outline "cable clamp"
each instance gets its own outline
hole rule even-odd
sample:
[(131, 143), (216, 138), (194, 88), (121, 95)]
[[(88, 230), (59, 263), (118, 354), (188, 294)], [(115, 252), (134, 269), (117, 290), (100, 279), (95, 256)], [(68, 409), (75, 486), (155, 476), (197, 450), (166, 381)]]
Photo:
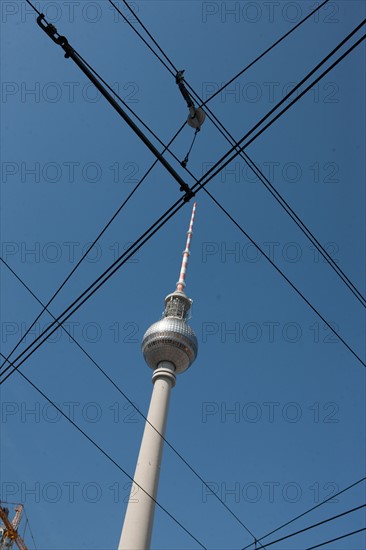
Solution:
[(72, 48), (69, 44), (65, 36), (59, 35), (56, 28), (53, 24), (46, 22), (44, 14), (40, 14), (37, 18), (37, 23), (39, 26), (55, 43), (59, 45), (64, 49), (66, 58), (70, 57), (70, 53), (72, 52)]
[(184, 203), (186, 203), (190, 201), (195, 195), (195, 192), (190, 188), (188, 188), (188, 192), (187, 190), (183, 198)]

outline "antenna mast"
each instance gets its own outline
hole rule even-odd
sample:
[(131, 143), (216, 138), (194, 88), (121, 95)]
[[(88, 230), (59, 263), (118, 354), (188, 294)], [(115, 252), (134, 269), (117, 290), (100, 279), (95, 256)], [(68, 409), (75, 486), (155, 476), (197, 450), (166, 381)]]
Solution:
[(193, 231), (193, 227), (196, 207), (196, 203), (194, 203), (193, 206), (189, 229), (187, 233), (187, 238), (185, 250), (183, 252), (183, 256), (181, 268), (179, 277), (179, 281), (177, 282), (176, 291), (180, 291), (180, 292), (184, 291), (186, 285), (185, 280), (188, 262), (190, 254), (190, 244)]

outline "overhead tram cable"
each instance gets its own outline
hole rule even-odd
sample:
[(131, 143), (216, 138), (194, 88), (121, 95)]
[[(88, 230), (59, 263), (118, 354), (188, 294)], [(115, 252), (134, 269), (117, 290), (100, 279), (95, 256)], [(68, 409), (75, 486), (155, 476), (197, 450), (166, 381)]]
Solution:
[[(240, 146), (241, 151), (254, 141), (269, 127), (275, 122), (290, 108), (298, 101), (315, 85), (335, 67), (357, 47), (365, 40), (366, 34), (360, 38), (347, 50), (316, 78), (287, 105), (278, 113), (246, 143)], [(193, 187), (192, 190), (195, 192), (203, 187), (225, 168), (230, 163), (239, 155), (239, 151), (236, 151), (229, 159), (225, 160), (229, 154), (236, 148), (234, 147), (220, 159), (207, 171)], [(259, 123), (247, 133), (241, 141), (250, 135), (258, 125)], [(221, 164), (225, 159), (224, 164)]]
[[(140, 184), (146, 177), (151, 169), (157, 164), (156, 160), (137, 185), (111, 219), (88, 248), (84, 254), (70, 273), (48, 302), (47, 307), (51, 303), (66, 283), (76, 270), (92, 248), (98, 241), (132, 195)], [(330, 0), (326, 0), (321, 4), (289, 31), (273, 44), (240, 72), (237, 76), (241, 75), (252, 66), (267, 53), (283, 40)], [(143, 125), (143, 122), (114, 91), (98, 73), (82, 58), (80, 54), (74, 50), (88, 67), (108, 88), (137, 118)], [(175, 66), (159, 46), (142, 22), (125, 1), (126, 6), (137, 19), (141, 25), (176, 72)], [(149, 46), (140, 34), (113, 2), (110, 2), (130, 26), (146, 44), (156, 56), (155, 51)], [(30, 326), (24, 336), (20, 339), (7, 358), (8, 360), (43, 313), (43, 309)], [(169, 146), (185, 125), (182, 125), (163, 152), (167, 149), (169, 150)], [(28, 0), (27, 2), (39, 16), (42, 13)], [(164, 65), (170, 73), (174, 76), (174, 74), (158, 55), (158, 58)], [(158, 139), (156, 135), (152, 132), (155, 138)], [(1, 369), (5, 363), (5, 360), (0, 368)], [(207, 103), (213, 96), (206, 101)], [(144, 126), (151, 131), (146, 125)], [(267, 180), (269, 184), (271, 183)], [(192, 175), (191, 173), (187, 170)]]
[[(56, 319), (63, 322), (68, 318), (108, 280), (111, 275), (120, 268), (126, 260), (125, 258), (119, 266), (115, 267), (126, 255), (130, 253), (127, 259), (132, 256), (134, 252), (129, 252), (134, 248), (129, 246), (129, 249), (119, 258), (78, 298)], [(347, 343), (295, 286), (254, 241), (249, 237), (235, 220), (223, 209), (227, 215), (261, 252), (297, 293), (325, 323), (328, 327), (357, 359), (362, 365), (366, 367), (365, 363), (352, 349)], [(55, 323), (51, 323), (51, 325), (36, 338), (33, 343), (29, 346), (12, 362), (9, 361), (10, 365), (6, 368), (3, 374), (12, 367), (15, 369), (1, 381), (0, 384), (2, 383), (49, 337), (57, 328), (53, 328)], [(364, 40), (366, 36), (364, 35), (345, 52), (282, 110), (279, 114), (262, 129), (258, 132), (254, 139), (258, 136), (294, 104), (315, 84), (322, 78)], [(135, 250), (136, 251), (161, 227), (185, 204), (180, 199), (152, 226), (136, 241), (140, 243)], [(231, 159), (215, 171), (215, 167), (221, 162), (220, 160), (194, 185), (192, 189), (195, 193), (206, 186), (211, 179), (216, 176)], [(15, 367), (14, 364), (33, 346), (35, 348), (20, 362)], [(34, 344), (40, 340), (51, 329), (53, 330), (35, 347)], [(144, 237), (154, 228), (155, 228), (148, 238)], [(82, 302), (77, 305), (74, 305), (82, 299)], [(82, 298), (88, 293), (90, 293), (86, 298)], [(72, 307), (74, 307), (70, 314), (69, 312)], [(67, 313), (67, 318), (62, 319)], [(105, 276), (105, 280), (99, 281)], [(176, 209), (172, 214), (175, 207)], [(221, 205), (215, 201), (221, 207)]]
[[(158, 157), (150, 167), (109, 221), (90, 245), (80, 259), (66, 278), (50, 299), (47, 306), (52, 302), (86, 257), (123, 208), (160, 159)], [(166, 146), (164, 144), (158, 137), (109, 85), (87, 62), (74, 48), (74, 52), (87, 67), (108, 89), (119, 100), (123, 103), (123, 104), (156, 139), (161, 143), (164, 148), (161, 154), (161, 157), (167, 150), (179, 163), (179, 159), (169, 150), (170, 146), (185, 126), (185, 124), (181, 125), (181, 126)], [(44, 308), (38, 315), (18, 342), (7, 357), (8, 360), (24, 339), (44, 312)], [(29, 5), (41, 16), (43, 15), (35, 8), (31, 2), (27, 0)], [(2, 369), (6, 361), (4, 361), (0, 367), (0, 371)]]
[[(90, 436), (53, 401), (39, 388), (27, 377), (20, 371), (17, 371), (22, 377), (24, 379), (51, 405), (71, 424), (96, 448), (133, 483), (154, 501), (157, 506), (163, 511), (198, 544), (202, 549), (207, 550), (207, 549), (193, 534), (162, 505), (155, 499), (140, 485), (133, 478), (123, 467)], [(0, 351), (0, 355), (4, 358), (5, 357)]]
[[(278, 527), (272, 530), (258, 539), (258, 541), (261, 541), (278, 531), (289, 525), (308, 514), (314, 510), (322, 506), (336, 497), (341, 495), (358, 485), (366, 481), (366, 477), (364, 477), (354, 482), (338, 492), (332, 495), (326, 499), (312, 507), (308, 509), (304, 512), (296, 516), (290, 520), (284, 523)], [(252, 543), (244, 547), (242, 550), (247, 550), (254, 544)]]
[[(317, 249), (325, 260), (346, 285), (363, 307), (366, 307), (366, 299), (344, 272), (324, 248), (312, 232), (299, 217), (253, 161), (241, 148), (238, 152), (249, 167), (265, 186), (275, 199)], [(123, 0), (124, 4), (135, 17), (144, 30), (170, 65), (180, 78), (183, 78), (182, 71), (177, 71), (177, 69), (171, 60), (165, 53), (154, 38), (138, 16), (134, 13), (131, 7)], [(228, 131), (221, 123), (211, 110), (207, 108), (209, 118), (224, 137), (238, 150), (239, 145)], [(328, 55), (331, 56), (344, 45), (345, 41), (352, 37), (363, 25), (363, 22), (357, 27)], [(142, 40), (147, 44), (146, 40), (141, 35), (116, 6), (112, 0), (108, 0), (112, 5)], [(187, 90), (181, 92), (187, 101), (187, 105), (192, 109), (191, 117), (193, 117), (196, 110)], [(297, 87), (290, 91), (287, 95), (275, 108), (276, 109), (294, 94), (301, 85), (302, 81)], [(168, 68), (167, 65), (155, 51), (149, 45), (149, 48), (173, 76), (173, 71)], [(203, 105), (202, 99), (195, 92), (189, 84), (187, 85), (199, 102)], [(186, 168), (187, 163), (190, 150), (181, 165)], [(319, 64), (314, 70), (314, 72), (319, 68)], [(271, 111), (264, 118), (270, 115)]]
[[(333, 270), (337, 274), (364, 308), (366, 305), (366, 299), (349, 278), (342, 269), (335, 261), (325, 249), (306, 224), (300, 218), (293, 209), (269, 180), (260, 169), (258, 165), (253, 161), (245, 151), (239, 150), (239, 155), (256, 176), (271, 194), (277, 202), (291, 218), (302, 232), (310, 241)], [(215, 126), (230, 144), (235, 146), (238, 149), (235, 139), (231, 134), (210, 109), (205, 107), (209, 114), (207, 115), (211, 120)]]
[[(260, 177), (261, 181), (295, 222), (305, 235), (314, 245), (332, 268), (342, 280), (364, 307), (366, 306), (366, 300), (349, 279), (339, 266), (334, 261), (307, 227), (300, 219), (292, 209), (266, 178), (252, 160), (245, 154), (251, 164), (250, 164), (244, 159), (257, 176)], [(363, 26), (364, 22), (359, 25), (339, 44), (328, 55), (325, 59), (318, 64), (316, 68), (312, 71), (302, 80), (300, 84), (295, 87), (279, 104), (274, 107), (270, 113), (277, 109), (280, 106), (295, 93), (300, 85), (305, 81), (323, 64), (332, 56)], [(176, 68), (170, 59), (163, 51), (138, 17), (135, 15), (140, 24), (148, 34), (170, 65), (176, 70)], [(108, 1), (113, 5), (140, 37), (146, 42), (141, 35), (131, 24), (120, 11), (111, 0)], [(208, 193), (212, 199), (221, 208), (219, 204), (210, 193)], [(133, 10), (124, 1), (129, 10), (134, 14)], [(224, 129), (234, 142), (235, 141), (225, 128)], [(238, 154), (242, 156), (242, 149), (239, 149)], [(212, 114), (213, 116), (218, 122), (222, 126), (216, 117)], [(159, 60), (162, 59), (155, 53)], [(228, 214), (225, 209), (221, 209), (227, 214)], [(234, 148), (239, 146), (235, 143)], [(171, 74), (173, 74), (171, 70), (168, 69)], [(264, 119), (266, 119), (268, 115), (265, 116)], [(250, 165), (254, 165), (255, 169)], [(165, 63), (162, 64), (166, 67)], [(194, 92), (190, 86), (190, 89)], [(153, 51), (151, 47), (149, 48)], [(266, 181), (268, 185), (264, 182)]]
[(307, 531), (340, 518), (364, 508), (366, 504), (362, 504), (339, 514), (326, 519), (306, 527), (275, 540), (266, 543), (267, 548), (272, 545), (283, 541), (303, 533)]
[[(40, 312), (8, 355), (6, 359), (0, 366), (0, 371), (25, 338), (36, 323), (63, 288), (95, 245), (100, 239), (135, 193), (146, 178), (156, 165), (158, 163), (158, 159), (156, 159), (142, 177), (131, 192), (129, 194), (103, 228), (90, 244), (84, 253), (67, 276), (63, 281)], [(173, 142), (184, 127), (184, 125), (182, 125), (169, 142), (162, 152), (162, 155)]]
[(61, 36), (54, 25), (46, 22), (44, 14), (37, 16), (37, 23), (42, 30), (51, 38), (53, 42), (60, 46), (65, 51), (65, 58), (71, 58), (82, 71), (117, 112), (143, 142), (153, 154), (177, 182), (180, 186), (180, 190), (185, 193), (185, 200), (188, 201), (193, 197), (191, 190), (188, 185), (162, 155), (134, 122), (120, 106), (109, 92), (104, 88), (100, 82), (69, 43), (65, 36)]
[[(360, 298), (363, 300), (362, 304), (364, 305), (365, 300), (362, 295), (351, 282), (341, 269), (334, 261), (325, 250), (310, 231), (286, 202), (282, 197), (278, 194), (282, 199), (284, 204), (279, 204), (284, 208), (288, 207), (290, 211), (289, 214), (295, 222), (305, 234), (313, 243), (317, 247), (319, 251), (332, 267), (339, 272), (339, 275), (347, 285), (354, 294), (352, 288), (358, 293)], [(50, 304), (52, 301), (64, 285), (68, 279), (77, 268), (107, 228), (116, 216), (118, 214), (116, 213), (111, 220), (104, 229), (90, 246), (81, 259), (72, 271), (69, 276), (66, 280), (56, 292), (49, 302)], [(88, 66), (89, 69), (94, 72), (111, 91), (113, 93), (122, 101), (121, 99), (109, 86), (87, 63), (79, 54), (77, 54)], [(274, 192), (277, 193), (274, 187), (272, 187), (268, 179), (259, 171), (256, 175), (261, 179), (261, 175), (265, 179)], [(25, 337), (27, 333), (26, 333), (20, 341), (16, 345), (8, 356), (9, 358)], [(169, 150), (169, 146), (178, 134), (183, 127), (182, 125), (180, 129), (176, 134), (169, 144), (164, 148)], [(296, 89), (295, 87), (284, 99), (285, 100), (289, 99)], [(28, 332), (43, 313), (43, 310), (29, 328)], [(127, 199), (124, 204), (125, 204), (130, 197), (134, 193), (135, 189)], [(283, 100), (274, 108), (276, 110), (278, 106), (282, 104)], [(261, 180), (263, 184), (266, 185), (267, 189), (271, 192), (263, 180)], [(248, 158), (258, 170), (259, 170), (257, 166)], [(270, 115), (268, 114), (263, 118), (265, 119)], [(299, 226), (299, 223), (303, 225), (303, 228)], [(1, 366), (0, 369), (4, 366), (5, 361)], [(193, 178), (194, 176), (187, 170)], [(308, 235), (304, 232), (306, 231), (310, 234)], [(154, 137), (159, 138), (153, 133)], [(196, 183), (198, 180), (195, 177)], [(250, 133), (246, 135), (250, 135), (251, 131)], [(176, 158), (174, 154), (172, 155)], [(145, 174), (144, 179), (147, 174)], [(121, 211), (119, 209), (117, 212)], [(283, 110), (281, 114), (284, 112)], [(241, 149), (240, 152), (241, 155)]]
[[(201, 108), (205, 106), (228, 86), (244, 73), (290, 35), (328, 3), (331, 0), (325, 0), (317, 6), (306, 16), (295, 25), (252, 61), (218, 90), (206, 100), (200, 104)], [(178, 72), (171, 60), (162, 49), (146, 27), (136, 13), (128, 3), (126, 0), (122, 0), (124, 4), (138, 22), (167, 61), (173, 68), (175, 72)], [(129, 25), (141, 38), (156, 57), (161, 61), (160, 57), (155, 53), (151, 47), (139, 33), (132, 24), (117, 7), (112, 0), (108, 0)], [(174, 74), (163, 61), (162, 62), (169, 72), (174, 76)]]
[[(148, 48), (157, 58), (176, 80), (179, 78), (180, 73), (171, 60), (166, 54), (141, 20), (126, 0), (122, 0), (124, 4), (133, 16), (136, 19), (167, 62), (173, 69), (172, 71), (165, 62), (154, 50), (151, 46), (122, 12), (118, 7), (113, 0), (108, 0), (108, 1), (130, 27), (140, 38)], [(226, 84), (223, 86), (214, 94), (204, 102), (195, 94), (199, 98), (200, 104), (196, 111), (200, 113), (200, 117), (204, 120), (203, 116), (205, 112), (201, 109), (204, 106), (226, 87), (238, 77), (242, 75), (258, 61), (262, 58), (310, 18), (319, 10), (329, 2), (329, 0), (325, 0), (320, 4), (305, 17), (257, 57), (242, 70)], [(189, 155), (199, 130), (199, 127), (195, 133), (190, 149), (181, 164), (185, 168), (188, 162)], [(195, 91), (188, 85), (192, 92)], [(190, 107), (188, 98), (187, 105)], [(202, 123), (198, 122), (200, 127)]]
[(325, 541), (314, 546), (309, 547), (305, 550), (313, 550), (329, 544), (349, 537), (364, 531), (366, 530), (366, 527), (365, 527), (358, 530), (356, 530), (329, 540)]
[[(209, 485), (203, 478), (182, 455), (155, 427), (133, 401), (107, 373), (66, 328), (60, 323), (57, 325), (62, 329), (85, 355), (120, 394), (137, 412), (152, 428), (163, 440), (167, 445), (193, 473), (206, 488), (215, 496), (238, 522), (238, 523), (243, 526), (252, 537), (253, 535), (251, 532), (241, 520)], [(56, 321), (55, 317), (51, 312), (21, 278), (9, 265), (4, 259), (0, 257), (0, 260), (20, 283), (49, 314)], [(260, 548), (265, 548), (262, 544)]]
[[(349, 35), (342, 40), (340, 44), (335, 48), (313, 69), (274, 107), (249, 131), (228, 151), (202, 176), (201, 181), (207, 178), (217, 174), (216, 168), (220, 165), (220, 171), (239, 155), (239, 151), (234, 150), (240, 145), (240, 152), (247, 147), (255, 140), (292, 106), (300, 99), (316, 84), (366, 38), (366, 34), (362, 36), (334, 62), (317, 77), (289, 103), (278, 113), (272, 119), (244, 144), (242, 143), (250, 136), (282, 105), (320, 68), (323, 65), (359, 30), (366, 24), (365, 18)], [(223, 160), (225, 163), (221, 166)], [(229, 159), (227, 158), (234, 153)], [(196, 184), (193, 189), (197, 188)]]

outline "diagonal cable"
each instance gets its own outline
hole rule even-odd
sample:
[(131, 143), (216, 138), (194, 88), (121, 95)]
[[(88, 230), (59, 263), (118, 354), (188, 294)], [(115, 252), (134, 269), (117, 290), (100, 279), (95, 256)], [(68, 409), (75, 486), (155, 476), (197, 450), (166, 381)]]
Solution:
[[(149, 174), (159, 161), (156, 159), (145, 173), (141, 179), (123, 202), (86, 250), (68, 275), (63, 281), (37, 316), (22, 337), (8, 355), (0, 367), (0, 371), (8, 360), (19, 346), (42, 315), (47, 307), (51, 304), (76, 271), (85, 258), (107, 230), (128, 202), (132, 197)], [(175, 134), (163, 151), (162, 154), (166, 151), (179, 134), (183, 127), (182, 125), (179, 130)]]
[[(299, 217), (253, 161), (245, 152), (239, 150), (239, 154), (250, 168), (265, 186), (275, 199), (293, 220), (299, 228), (318, 250), (325, 260), (342, 280), (360, 303), (366, 308), (366, 299), (350, 280), (344, 272), (324, 248), (311, 231)], [(232, 135), (228, 131), (210, 109), (206, 108), (208, 116), (215, 126), (230, 144), (237, 148), (239, 147)], [(134, 16), (164, 57), (173, 68), (176, 74), (177, 69), (171, 60), (165, 53), (151, 34), (139, 17), (134, 13), (132, 9), (125, 0), (122, 1)], [(160, 57), (146, 41), (119, 9), (112, 0), (107, 1), (112, 5), (155, 55), (174, 77), (174, 74)], [(193, 96), (203, 105), (203, 101), (195, 92), (191, 86), (187, 83), (187, 87), (191, 90)], [(363, 24), (361, 24), (344, 40), (348, 40), (356, 32), (360, 29)], [(329, 55), (333, 55), (345, 42), (341, 42)], [(296, 87), (288, 96), (295, 92)], [(309, 16), (302, 21), (303, 23)], [(316, 9), (319, 9), (324, 3)]]
[[(73, 420), (57, 406), (57, 404), (48, 397), (42, 390), (20, 371), (17, 371), (23, 378), (69, 422), (80, 433), (96, 448), (113, 464), (140, 489), (163, 511), (197, 543), (203, 548), (207, 550), (205, 546), (178, 520), (162, 505), (139, 484), (134, 479), (117, 461), (113, 459), (111, 455), (106, 451)], [(4, 358), (5, 357), (0, 351), (0, 355)]]
[[(307, 87), (296, 97), (271, 121), (267, 125), (267, 127), (275, 121), (305, 94), (315, 84), (322, 78), (362, 42), (366, 36), (363, 36), (345, 52)], [(345, 341), (314, 307), (310, 303), (303, 295), (276, 266), (277, 271), (291, 284), (292, 288), (296, 291), (327, 325), (330, 329), (359, 361), (362, 365), (366, 367), (366, 365)], [(197, 183), (192, 189), (194, 193), (205, 187), (210, 180), (218, 173), (222, 170), (223, 166), (215, 171), (213, 166)], [(105, 283), (114, 272), (118, 270), (120, 266), (114, 267), (120, 261), (122, 257), (119, 257), (109, 269), (97, 279), (98, 282), (110, 269), (113, 269), (111, 273), (101, 283), (78, 305), (74, 309), (68, 316), (67, 319), (75, 311), (101, 286)], [(48, 336), (46, 337), (21, 363), (14, 367), (14, 363), (32, 346), (30, 346), (18, 357), (15, 360), (6, 370), (8, 370), (12, 366), (16, 369), (34, 352), (45, 340)], [(162, 223), (156, 229), (156, 227), (167, 214), (166, 212), (154, 225), (155, 228), (154, 233), (172, 217), (176, 213), (174, 212)], [(180, 202), (181, 204), (176, 211), (178, 211), (183, 205), (180, 198), (169, 210), (170, 213)], [(75, 304), (80, 298), (80, 296), (64, 313), (59, 316), (58, 320), (60, 320)], [(52, 325), (37, 338), (37, 341), (44, 336), (51, 327)], [(137, 250), (153, 235), (151, 235), (141, 243), (140, 243)], [(139, 243), (151, 229), (151, 228), (139, 238)], [(84, 295), (97, 283), (94, 283), (82, 294)], [(264, 131), (265, 128), (258, 132), (254, 139)], [(261, 250), (259, 246), (253, 241), (258, 250)], [(125, 254), (130, 252), (133, 247), (130, 247)], [(7, 379), (9, 375), (0, 382), (2, 383)], [(209, 177), (206, 177), (208, 173), (210, 173)], [(219, 160), (217, 164), (221, 164)], [(230, 161), (226, 161), (226, 165)], [(51, 334), (56, 330), (55, 328)], [(264, 255), (271, 261), (265, 254)], [(66, 320), (64, 318), (62, 322)], [(237, 152), (234, 156), (238, 154)]]
[[(364, 477), (354, 482), (335, 494), (331, 496), (314, 506), (308, 509), (304, 512), (288, 521), (264, 535), (258, 540), (262, 540), (296, 521), (316, 509), (322, 506), (336, 497), (341, 495), (348, 491), (354, 487), (366, 481), (366, 477)], [(250, 544), (246, 546), (241, 550), (246, 550), (252, 546), (252, 544)]]
[(128, 396), (107, 373), (76, 339), (61, 323), (57, 322), (56, 318), (18, 274), (13, 270), (7, 262), (0, 257), (0, 260), (19, 282), (48, 313), (57, 323), (60, 328), (69, 336), (76, 345), (86, 356), (101, 373), (137, 412), (155, 431), (163, 440), (167, 445), (194, 474), (205, 486), (224, 506), (230, 513), (247, 531), (252, 536), (254, 536), (241, 520), (213, 490), (205, 480), (202, 477), (181, 454), (154, 426), (137, 406)]
[(305, 550), (313, 550), (320, 547), (324, 546), (337, 541), (351, 536), (364, 531), (366, 530), (366, 527), (359, 529), (337, 537), (330, 540), (325, 541), (314, 546), (309, 547)]
[(266, 543), (266, 547), (272, 546), (272, 545), (303, 533), (307, 531), (329, 522), (333, 521), (339, 518), (364, 508), (366, 504), (363, 504), (358, 506), (326, 519), (306, 527), (275, 540)]

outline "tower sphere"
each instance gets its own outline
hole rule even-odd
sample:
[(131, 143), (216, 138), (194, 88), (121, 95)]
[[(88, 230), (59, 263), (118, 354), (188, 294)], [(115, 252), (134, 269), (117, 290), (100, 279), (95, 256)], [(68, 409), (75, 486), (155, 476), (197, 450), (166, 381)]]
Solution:
[(153, 369), (157, 368), (158, 364), (163, 361), (168, 361), (174, 364), (176, 374), (182, 373), (189, 368), (196, 358), (198, 350), (198, 344), (196, 336), (193, 330), (187, 323), (185, 319), (188, 310), (190, 306), (190, 302), (183, 292), (176, 291), (168, 296), (165, 301), (166, 306), (163, 318), (151, 325), (144, 335), (142, 343), (142, 349), (145, 360), (149, 366)]

